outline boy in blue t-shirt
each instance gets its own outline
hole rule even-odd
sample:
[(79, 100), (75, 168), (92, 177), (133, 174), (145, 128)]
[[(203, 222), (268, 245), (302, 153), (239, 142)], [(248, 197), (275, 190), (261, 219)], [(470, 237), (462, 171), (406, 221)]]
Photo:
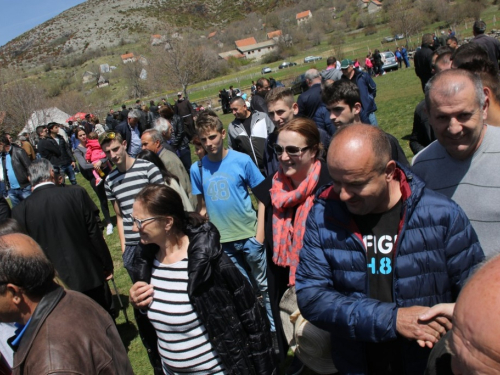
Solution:
[[(197, 196), (198, 201), (197, 210), (202, 215), (208, 214), (211, 222), (216, 226), (220, 233), (223, 250), (232, 260), (245, 277), (258, 288), (262, 295), (271, 325), (271, 332), (275, 330), (268, 293), (266, 269), (267, 268), (266, 253), (263, 246), (264, 236), (264, 225), (257, 226), (257, 217), (250, 198), (248, 188), (254, 188), (265, 179), (255, 164), (248, 155), (232, 150), (225, 149), (223, 143), (226, 136), (226, 132), (221, 121), (213, 111), (206, 111), (200, 115), (196, 122), (196, 129), (201, 142), (207, 153), (203, 159), (201, 167), (195, 166), (191, 167), (192, 194)], [(260, 201), (258, 215), (264, 215), (264, 208)]]

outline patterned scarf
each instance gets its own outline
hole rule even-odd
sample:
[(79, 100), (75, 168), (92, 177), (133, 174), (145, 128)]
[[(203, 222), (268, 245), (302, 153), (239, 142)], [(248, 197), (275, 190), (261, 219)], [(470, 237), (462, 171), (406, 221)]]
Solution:
[[(294, 189), (289, 178), (285, 176), (281, 168), (278, 171), (273, 178), (272, 187), (270, 191), (273, 210), (272, 222), (273, 234), (273, 262), (280, 266), (290, 266), (290, 271), (289, 282), (290, 286), (295, 285), (295, 274), (299, 261), (299, 253), (302, 247), (306, 221), (309, 212), (312, 207), (314, 198), (314, 192), (319, 180), (321, 168), (321, 163), (317, 160), (313, 165), (312, 170), (296, 189)], [(293, 216), (295, 210), (295, 218)]]

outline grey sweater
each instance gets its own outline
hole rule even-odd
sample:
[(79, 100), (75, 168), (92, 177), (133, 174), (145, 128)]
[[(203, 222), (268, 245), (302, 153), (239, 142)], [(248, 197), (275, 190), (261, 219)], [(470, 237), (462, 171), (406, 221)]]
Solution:
[(500, 252), (497, 235), (499, 231), (500, 215), (500, 173), (498, 173), (500, 164), (500, 128), (487, 126), (483, 141), (472, 157), (462, 161), (453, 159), (436, 140), (415, 156), (412, 163), (414, 172), (425, 181), (427, 187), (443, 194), (452, 199), (463, 208), (478, 236), (487, 260)]

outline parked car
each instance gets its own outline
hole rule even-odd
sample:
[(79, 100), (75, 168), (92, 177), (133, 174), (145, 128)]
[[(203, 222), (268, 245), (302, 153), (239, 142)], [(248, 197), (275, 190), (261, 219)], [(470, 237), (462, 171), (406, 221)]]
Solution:
[(322, 57), (320, 56), (309, 56), (305, 58), (304, 59), (304, 63), (307, 63), (317, 61), (322, 59)]
[(272, 72), (271, 68), (267, 67), (265, 67), (261, 70), (261, 74), (271, 73)]
[(385, 57), (385, 61), (383, 65), (383, 67), (384, 71), (397, 70), (398, 70), (398, 63), (396, 58), (393, 52), (389, 51), (384, 51), (386, 52), (379, 52)]
[(278, 68), (280, 69), (287, 68), (292, 66), (296, 66), (297, 64), (293, 62), (284, 62), (280, 64)]
[(384, 37), (382, 40), (382, 43), (389, 43), (394, 41), (395, 39), (393, 37), (389, 36), (388, 37)]
[(291, 84), (291, 89), (294, 95), (300, 94), (308, 90), (309, 86), (308, 86), (305, 78), (305, 74), (301, 74), (300, 76), (296, 77), (296, 78)]
[(394, 39), (396, 40), (400, 40), (405, 39), (405, 35), (403, 34), (399, 34), (395, 35)]

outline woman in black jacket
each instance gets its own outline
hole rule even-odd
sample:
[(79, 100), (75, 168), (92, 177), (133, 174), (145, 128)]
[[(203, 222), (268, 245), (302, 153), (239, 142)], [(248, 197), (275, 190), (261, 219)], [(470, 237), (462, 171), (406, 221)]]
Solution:
[(141, 248), (136, 254), (133, 264), (132, 278), (134, 283), (130, 291), (131, 302), (135, 308), (144, 310), (139, 327), (143, 341), (148, 350), (156, 373), (172, 373), (249, 374), (276, 374), (273, 355), (272, 342), (265, 310), (258, 301), (251, 286), (221, 249), (219, 233), (214, 226), (195, 213), (185, 213), (178, 193), (164, 185), (148, 185), (139, 192), (133, 206), (134, 230), (141, 234)]

